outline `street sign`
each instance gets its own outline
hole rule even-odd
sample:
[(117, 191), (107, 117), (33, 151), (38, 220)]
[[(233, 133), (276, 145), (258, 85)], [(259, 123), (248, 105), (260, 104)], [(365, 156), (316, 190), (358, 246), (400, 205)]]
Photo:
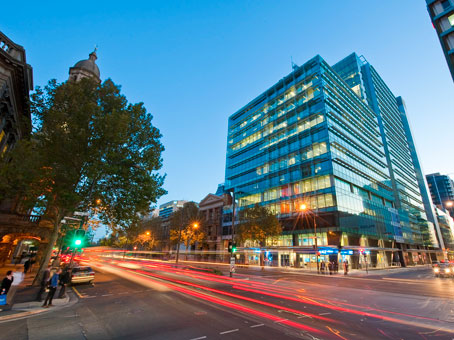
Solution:
[(234, 273), (235, 271), (235, 257), (231, 257), (230, 260), (230, 273)]
[(75, 214), (73, 215), (78, 216), (89, 216), (89, 212), (79, 212), (77, 211), (73, 213)]

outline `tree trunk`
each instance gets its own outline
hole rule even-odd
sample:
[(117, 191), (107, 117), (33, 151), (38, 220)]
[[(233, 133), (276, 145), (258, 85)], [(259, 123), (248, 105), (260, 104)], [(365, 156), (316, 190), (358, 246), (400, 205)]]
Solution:
[(57, 218), (54, 223), (54, 228), (52, 232), (51, 236), (44, 255), (42, 260), (37, 274), (34, 279), (32, 285), (36, 285), (36, 284), (41, 282), (41, 277), (42, 279), (43, 274), (46, 269), (51, 257), (53, 248), (57, 241), (61, 225), (60, 221), (62, 220), (58, 214)]

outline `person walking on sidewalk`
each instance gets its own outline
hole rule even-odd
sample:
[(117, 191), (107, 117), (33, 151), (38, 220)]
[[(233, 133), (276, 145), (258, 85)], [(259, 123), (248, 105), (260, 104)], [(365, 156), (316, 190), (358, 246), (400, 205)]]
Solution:
[(52, 276), (49, 282), (49, 291), (47, 296), (42, 307), (46, 307), (45, 308), (52, 306), (52, 301), (58, 285), (59, 277), (62, 271), (60, 270), (62, 269), (58, 269), (56, 273)]
[(42, 295), (45, 291), (48, 284), (50, 278), (50, 274), (51, 266), (49, 265), (44, 272), (43, 275), (42, 279), (40, 283), (40, 289), (37, 295), (37, 296), (36, 300), (41, 302), (42, 300)]
[(30, 267), (31, 263), (31, 261), (29, 257), (25, 262), (24, 265), (24, 273), (25, 275), (28, 271)]
[(1, 283), (0, 294), (1, 295), (7, 294), (14, 280), (14, 277), (11, 270), (9, 270), (6, 274), (6, 276)]
[(65, 269), (62, 274), (61, 274), (59, 279), (60, 289), (58, 297), (60, 300), (60, 298), (64, 298), (65, 296), (66, 285), (69, 283), (70, 279), (70, 270), (69, 268), (65, 268)]

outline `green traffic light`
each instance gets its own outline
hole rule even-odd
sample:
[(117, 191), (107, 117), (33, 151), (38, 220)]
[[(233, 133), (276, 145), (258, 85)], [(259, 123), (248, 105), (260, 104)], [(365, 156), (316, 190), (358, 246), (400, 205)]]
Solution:
[(80, 239), (76, 239), (78, 240), (75, 240), (75, 245), (81, 245), (82, 241)]

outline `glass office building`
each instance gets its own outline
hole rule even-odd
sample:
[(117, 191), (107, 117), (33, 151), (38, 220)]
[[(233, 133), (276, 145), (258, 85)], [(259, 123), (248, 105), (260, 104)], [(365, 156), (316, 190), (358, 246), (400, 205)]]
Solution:
[(426, 0), (427, 7), (431, 20), (436, 31), (452, 77), (454, 81), (454, 0)]
[[(238, 199), (238, 210), (257, 203), (267, 207), (279, 217), (284, 227), (284, 233), (278, 239), (269, 241), (268, 247), (288, 247), (289, 252), (278, 254), (280, 265), (298, 265), (312, 261), (311, 247), (314, 243), (314, 214), (317, 227), (317, 239), (321, 254), (327, 253), (326, 259), (335, 260), (347, 255), (354, 268), (366, 260), (373, 265), (390, 265), (393, 261), (405, 264), (429, 261), (430, 248), (438, 246), (432, 222), (427, 219), (412, 157), (397, 100), (372, 66), (365, 59), (353, 54), (331, 67), (319, 55), (308, 61), (229, 117), (225, 184), (226, 190), (234, 190)], [(229, 237), (231, 221), (224, 221), (224, 236)], [(367, 256), (359, 256), (359, 249), (367, 249)], [(302, 203), (310, 208), (304, 212), (299, 211)]]

